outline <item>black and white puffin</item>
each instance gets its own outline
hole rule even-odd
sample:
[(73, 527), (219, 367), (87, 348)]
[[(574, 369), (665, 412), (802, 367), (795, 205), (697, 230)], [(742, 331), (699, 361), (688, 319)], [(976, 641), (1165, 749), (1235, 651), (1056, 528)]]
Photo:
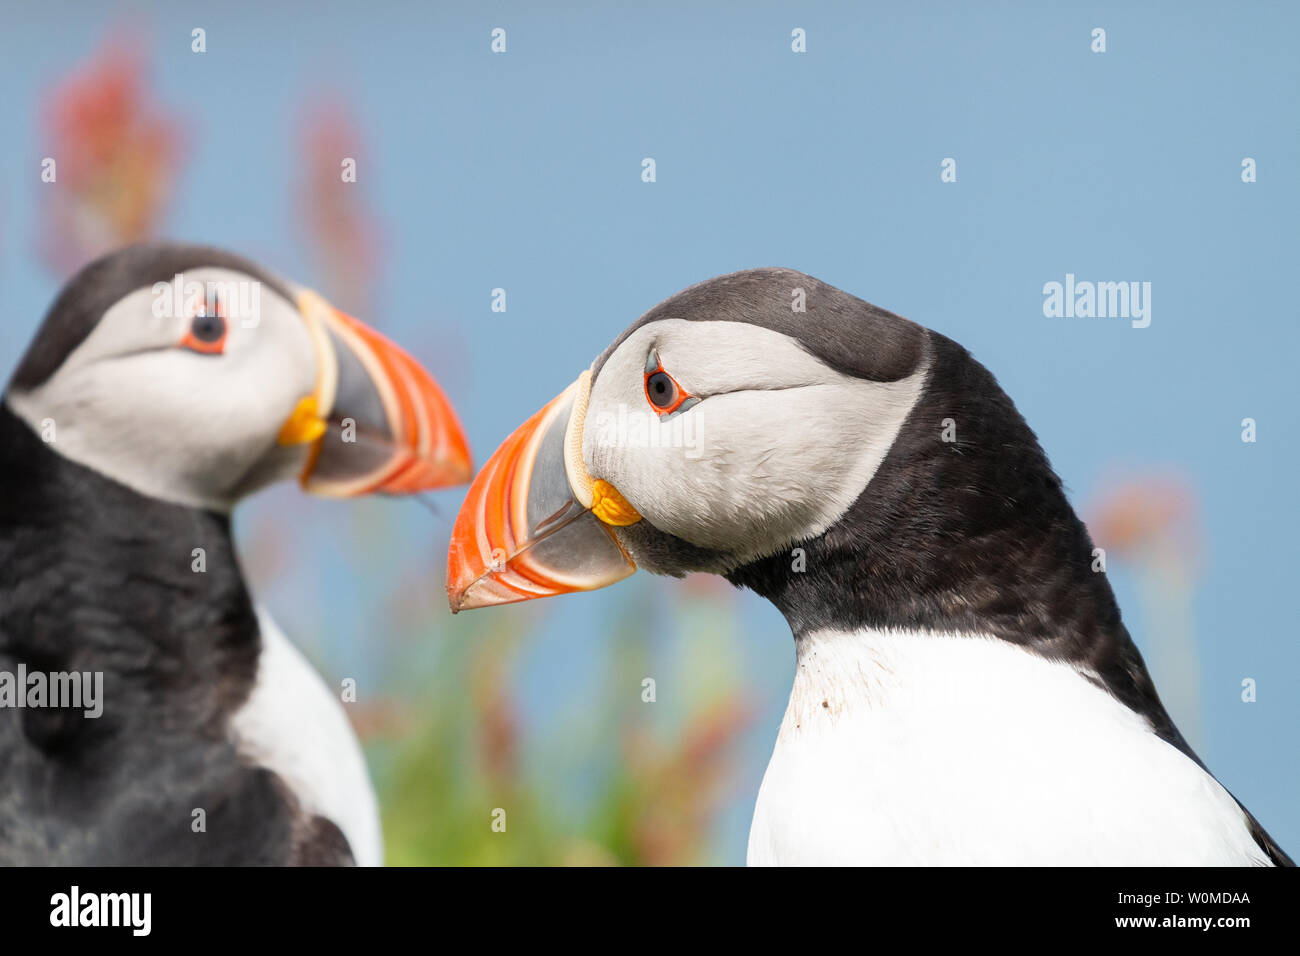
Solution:
[(101, 714), (72, 707), (0, 706), (0, 864), (379, 864), (383, 852), (375, 799), (359, 746), (337, 695), (250, 598), (233, 546), (229, 511), (240, 499), (270, 482), (297, 476), (308, 491), (331, 496), (411, 492), (463, 483), (472, 474), (465, 437), (449, 403), (431, 377), (403, 350), (315, 295), (226, 252), (193, 245), (154, 243), (125, 248), (88, 265), (61, 291), (13, 376), (0, 407), (0, 673), (53, 675), (102, 674)]
[(714, 572), (769, 599), (785, 616), (795, 637), (796, 674), (789, 704), (757, 800), (747, 851), (750, 864), (1291, 864), (1280, 848), (1204, 767), (1172, 722), (1125, 627), (1105, 574), (1092, 572), (1093, 546), (1030, 428), (989, 372), (953, 341), (796, 271), (759, 268), (702, 282), (655, 306), (622, 334), (572, 385), (506, 440), (476, 478), (454, 527), (447, 586), (453, 611), (601, 587), (643, 568), (662, 574)]

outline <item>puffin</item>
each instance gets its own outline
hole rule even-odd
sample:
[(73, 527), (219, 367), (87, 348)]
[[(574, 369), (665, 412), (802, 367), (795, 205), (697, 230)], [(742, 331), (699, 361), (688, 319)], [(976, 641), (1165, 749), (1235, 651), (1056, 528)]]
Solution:
[(1286, 854), (1197, 757), (1163, 706), (1104, 574), (1094, 570), (1093, 545), (1033, 432), (991, 373), (955, 341), (803, 273), (763, 267), (694, 284), (644, 313), (560, 394), (505, 440), (473, 481), (453, 528), (446, 583), (452, 612), (604, 587), (642, 568), (657, 574), (713, 573), (760, 595), (779, 608), (794, 635), (795, 673), (790, 698), (755, 803), (746, 859), (752, 865), (1294, 865)]
[(378, 865), (383, 859), (377, 804), (358, 742), (340, 700), (249, 592), (232, 538), (231, 510), (240, 500), (274, 481), (296, 478), (307, 492), (341, 499), (370, 493), (402, 495), (466, 483), (473, 474), (465, 435), (443, 390), (406, 351), (319, 296), (229, 252), (190, 243), (152, 242), (121, 248), (82, 268), (58, 294), (7, 385), (0, 407), (0, 865)]

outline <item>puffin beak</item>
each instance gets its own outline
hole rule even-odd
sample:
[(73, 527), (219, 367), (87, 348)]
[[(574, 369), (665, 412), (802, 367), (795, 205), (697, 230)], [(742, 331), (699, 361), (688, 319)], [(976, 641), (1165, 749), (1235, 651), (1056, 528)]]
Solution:
[(316, 294), (306, 290), (299, 295), (299, 308), (312, 336), (317, 358), (317, 381), (313, 392), (300, 400), (278, 435), (280, 445), (311, 444), (300, 482), (306, 491), (329, 497), (350, 497), (369, 493), (408, 494), (462, 484), (471, 478), (472, 468), (466, 437), (451, 404), (431, 376), (404, 350), (354, 318), (336, 310)]
[(632, 574), (637, 567), (615, 536), (613, 528), (641, 521), (640, 515), (609, 483), (589, 477), (582, 459), (582, 438), (592, 378), (589, 370), (506, 439), (475, 478), (453, 528), (449, 551), (447, 589), (452, 612), (604, 587)]

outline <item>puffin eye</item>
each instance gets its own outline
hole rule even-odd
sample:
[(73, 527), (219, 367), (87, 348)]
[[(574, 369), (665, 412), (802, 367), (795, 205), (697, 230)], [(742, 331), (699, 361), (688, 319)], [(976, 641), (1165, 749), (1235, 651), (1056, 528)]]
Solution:
[(180, 344), (194, 351), (206, 354), (219, 354), (223, 353), (227, 332), (227, 321), (218, 308), (213, 314), (200, 313), (192, 318), (189, 329)]
[(684, 404), (694, 405), (697, 401), (682, 389), (674, 379), (661, 366), (657, 352), (651, 352), (646, 364), (644, 385), (647, 400), (658, 413), (663, 417), (681, 409)]
[(678, 389), (675, 382), (666, 372), (659, 371), (647, 378), (646, 383), (647, 396), (652, 404), (661, 409), (665, 409), (672, 405), (675, 400)]

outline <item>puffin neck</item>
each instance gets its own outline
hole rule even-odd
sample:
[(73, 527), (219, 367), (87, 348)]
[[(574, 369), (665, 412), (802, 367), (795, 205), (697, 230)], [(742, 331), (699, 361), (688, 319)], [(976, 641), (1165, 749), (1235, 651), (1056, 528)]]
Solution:
[[(817, 537), (804, 543), (806, 570), (794, 573), (789, 551), (748, 564), (725, 575), (735, 585), (750, 588), (775, 604), (790, 624), (796, 641), (823, 628), (846, 632), (880, 629), (993, 636), (1071, 667), (1147, 720), (1155, 734), (1204, 767), (1161, 703), (1141, 655), (1125, 627), (1105, 574), (1092, 572), (1093, 546), (1087, 531), (1071, 507), (1034, 434), (992, 376), (959, 345), (931, 331), (932, 363), (927, 387), (872, 481), (839, 522)], [(1295, 865), (1243, 806), (1251, 835), (1276, 865)], [(940, 442), (946, 418), (955, 424), (956, 442)]]
[[(927, 385), (869, 486), (834, 526), (803, 544), (806, 566), (797, 572), (787, 551), (732, 571), (727, 578), (768, 598), (784, 613), (796, 637), (821, 629), (891, 628), (939, 632), (989, 634), (1095, 670), (1105, 669), (1121, 643), (1131, 647), (1105, 574), (1092, 572), (1092, 545), (1085, 528), (1072, 509), (1035, 436), (991, 374), (952, 341), (931, 332), (931, 367)], [(955, 441), (943, 441), (947, 420), (951, 420)]]
[[(172, 721), (171, 727), (215, 727), (248, 695), (255, 677), (260, 641), (255, 612), (237, 566), (228, 516), (151, 499), (58, 454), (4, 404), (0, 404), (0, 654), (48, 670), (103, 671), (106, 692), (118, 716), (143, 722)], [(199, 552), (202, 548), (203, 571), (196, 570)], [(120, 697), (134, 698), (134, 708)]]

